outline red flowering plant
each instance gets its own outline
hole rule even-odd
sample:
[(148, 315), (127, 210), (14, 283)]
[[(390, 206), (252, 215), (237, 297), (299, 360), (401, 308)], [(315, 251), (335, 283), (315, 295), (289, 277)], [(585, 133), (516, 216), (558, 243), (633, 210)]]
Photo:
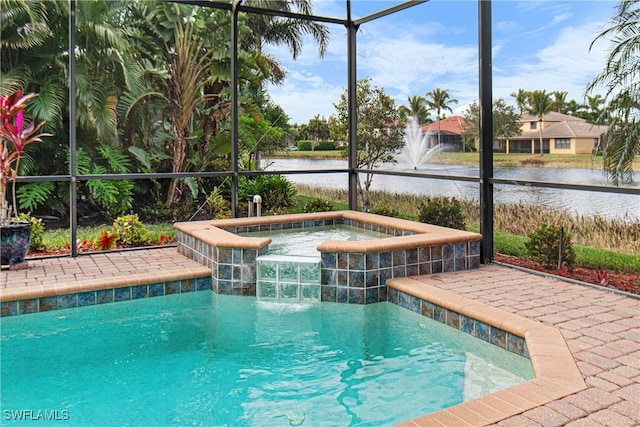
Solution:
[[(19, 165), (25, 149), (30, 144), (36, 142), (42, 142), (41, 138), (51, 134), (39, 132), (45, 122), (25, 124), (24, 110), (26, 103), (37, 95), (33, 92), (25, 95), (19, 90), (8, 96), (0, 96), (0, 224), (8, 223), (11, 217), (17, 217), (16, 191), (15, 182), (19, 169)], [(7, 199), (7, 187), (12, 182), (12, 206)]]

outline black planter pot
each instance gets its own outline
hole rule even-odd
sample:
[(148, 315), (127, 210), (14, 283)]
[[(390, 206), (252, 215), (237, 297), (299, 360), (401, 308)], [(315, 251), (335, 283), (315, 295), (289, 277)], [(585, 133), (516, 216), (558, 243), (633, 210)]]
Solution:
[(30, 245), (31, 229), (31, 224), (28, 222), (12, 222), (0, 226), (0, 265), (7, 265), (20, 264), (24, 261)]

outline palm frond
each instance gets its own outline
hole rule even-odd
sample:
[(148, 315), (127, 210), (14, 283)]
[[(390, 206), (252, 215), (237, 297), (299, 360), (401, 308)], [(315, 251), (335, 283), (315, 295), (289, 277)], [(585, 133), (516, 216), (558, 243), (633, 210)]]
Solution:
[(18, 90), (25, 90), (31, 77), (31, 73), (29, 69), (26, 65), (22, 65), (13, 68), (9, 71), (4, 73), (0, 72), (0, 96), (7, 96)]
[(46, 38), (51, 36), (51, 32), (47, 24), (46, 7), (43, 1), (7, 0), (0, 0), (0, 30), (3, 36), (0, 39), (0, 47), (11, 49), (28, 49), (41, 46)]
[(31, 104), (31, 109), (35, 116), (40, 120), (45, 120), (49, 122), (55, 121), (60, 122), (62, 121), (63, 113), (65, 106), (66, 98), (63, 92), (64, 90), (55, 79), (55, 77), (51, 78), (47, 78), (41, 85), (37, 96)]
[(120, 101), (118, 105), (118, 114), (122, 117), (128, 117), (136, 106), (137, 105), (144, 100), (150, 98), (157, 98), (167, 100), (166, 96), (162, 93), (158, 91), (148, 90), (143, 90), (139, 93), (133, 92), (124, 92), (121, 96)]

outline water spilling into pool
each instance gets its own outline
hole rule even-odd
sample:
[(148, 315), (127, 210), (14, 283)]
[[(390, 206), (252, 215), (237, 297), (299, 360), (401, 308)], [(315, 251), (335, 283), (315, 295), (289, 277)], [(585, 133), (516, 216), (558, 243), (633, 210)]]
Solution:
[[(2, 319), (1, 376), (1, 407), (6, 411), (57, 411), (68, 416), (65, 425), (342, 425), (389, 425), (444, 408), (533, 377), (530, 361), (387, 302), (368, 305), (320, 304), (311, 305), (258, 302), (253, 298), (198, 292), (14, 317)], [(11, 425), (15, 418), (3, 417), (3, 425)]]
[(387, 234), (345, 225), (333, 225), (254, 232), (238, 233), (246, 237), (269, 237), (273, 241), (269, 244), (268, 255), (257, 257), (256, 262), (257, 273), (256, 286), (256, 296), (261, 300), (272, 300), (294, 302), (321, 302), (321, 270), (320, 253), (316, 249), (318, 245), (327, 240), (352, 241), (375, 239), (391, 237)]

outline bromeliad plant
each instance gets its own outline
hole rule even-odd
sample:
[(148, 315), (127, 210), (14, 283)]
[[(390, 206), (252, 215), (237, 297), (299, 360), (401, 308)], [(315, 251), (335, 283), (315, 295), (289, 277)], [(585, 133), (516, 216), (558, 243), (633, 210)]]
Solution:
[[(33, 142), (42, 142), (41, 138), (51, 134), (39, 132), (45, 122), (25, 124), (24, 111), (27, 102), (38, 95), (34, 93), (25, 94), (19, 89), (10, 96), (0, 96), (0, 224), (5, 224), (9, 222), (11, 217), (18, 217), (16, 198), (16, 181), (22, 156), (26, 147)], [(11, 206), (7, 198), (7, 189), (10, 182), (12, 183)]]

